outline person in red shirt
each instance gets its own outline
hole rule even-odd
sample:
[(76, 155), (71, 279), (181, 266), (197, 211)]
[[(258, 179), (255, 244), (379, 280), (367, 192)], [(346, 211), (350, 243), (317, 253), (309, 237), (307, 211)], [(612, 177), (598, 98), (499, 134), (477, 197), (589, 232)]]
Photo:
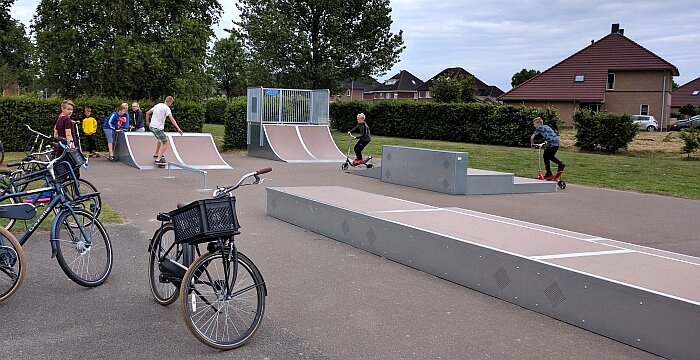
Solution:
[(62, 137), (66, 139), (70, 147), (75, 147), (73, 133), (73, 123), (71, 117), (73, 112), (74, 106), (73, 102), (69, 100), (64, 100), (61, 105), (61, 113), (58, 117), (56, 123), (54, 127), (54, 137), (57, 139)]

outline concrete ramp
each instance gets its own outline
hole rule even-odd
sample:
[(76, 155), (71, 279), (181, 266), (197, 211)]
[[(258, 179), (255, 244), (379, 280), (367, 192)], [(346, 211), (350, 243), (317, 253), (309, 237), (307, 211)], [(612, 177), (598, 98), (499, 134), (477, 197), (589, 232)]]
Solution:
[[(169, 140), (169, 145), (164, 155), (168, 162), (184, 165), (203, 170), (210, 169), (232, 169), (229, 165), (224, 162), (217, 150), (211, 134), (195, 133), (185, 133), (181, 136), (177, 133), (166, 133)], [(119, 161), (130, 166), (145, 170), (157, 168), (154, 164), (154, 156), (157, 140), (151, 132), (118, 132), (115, 149), (115, 155)]]
[(218, 151), (212, 136), (208, 133), (184, 133), (182, 136), (177, 133), (169, 133), (168, 137), (173, 148), (182, 164), (202, 170), (217, 169), (232, 169), (223, 159)]
[[(248, 146), (248, 155), (292, 163), (341, 163), (345, 161), (345, 156), (337, 147), (331, 136), (328, 126), (324, 125), (292, 124), (263, 124), (261, 129), (259, 124), (249, 124), (249, 134), (251, 141)], [(261, 142), (256, 141), (262, 135)]]
[(340, 162), (344, 162), (346, 157), (338, 148), (335, 143), (327, 126), (311, 125), (299, 125), (297, 128), (303, 143), (306, 145), (306, 149), (310, 152), (313, 157), (320, 161)]

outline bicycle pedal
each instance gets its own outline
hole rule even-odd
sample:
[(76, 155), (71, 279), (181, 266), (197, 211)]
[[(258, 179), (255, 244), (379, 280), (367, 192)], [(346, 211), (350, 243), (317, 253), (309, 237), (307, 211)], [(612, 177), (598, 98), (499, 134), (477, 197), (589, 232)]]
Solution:
[(159, 282), (162, 283), (171, 283), (170, 277), (166, 275), (161, 273), (159, 276)]

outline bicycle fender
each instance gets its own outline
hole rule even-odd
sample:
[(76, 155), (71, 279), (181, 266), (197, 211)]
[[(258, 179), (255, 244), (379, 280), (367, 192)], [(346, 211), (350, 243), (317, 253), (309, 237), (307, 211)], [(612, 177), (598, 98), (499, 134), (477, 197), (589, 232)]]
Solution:
[[(59, 227), (54, 225), (56, 224), (52, 224), (52, 225), (50, 233), (51, 255), (51, 259), (55, 258), (58, 252), (58, 240), (59, 242), (58, 235), (56, 229)], [(56, 216), (55, 220), (54, 218), (54, 223), (55, 223), (58, 216)]]

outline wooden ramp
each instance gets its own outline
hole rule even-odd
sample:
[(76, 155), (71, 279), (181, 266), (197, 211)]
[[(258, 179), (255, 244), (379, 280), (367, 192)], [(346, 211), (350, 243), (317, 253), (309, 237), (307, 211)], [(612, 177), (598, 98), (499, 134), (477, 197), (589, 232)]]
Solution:
[[(167, 161), (175, 164), (179, 164), (202, 170), (219, 169), (231, 169), (231, 166), (226, 163), (220, 155), (211, 135), (207, 133), (185, 133), (181, 135), (177, 133), (166, 133), (169, 141), (169, 146), (164, 155)], [(118, 132), (115, 153), (117, 160), (125, 164), (141, 169), (156, 169), (153, 156), (158, 141), (151, 132)]]

